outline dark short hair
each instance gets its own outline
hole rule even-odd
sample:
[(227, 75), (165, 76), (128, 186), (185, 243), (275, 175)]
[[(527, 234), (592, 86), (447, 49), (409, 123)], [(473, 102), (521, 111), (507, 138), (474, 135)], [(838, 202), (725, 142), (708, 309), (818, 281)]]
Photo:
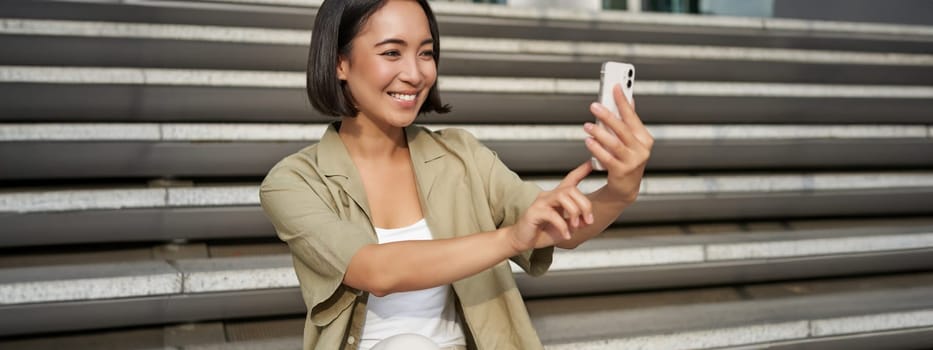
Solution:
[[(338, 79), (336, 72), (340, 55), (349, 55), (351, 43), (371, 15), (384, 6), (387, 0), (325, 0), (319, 8), (315, 19), (308, 59), (306, 91), (312, 106), (321, 113), (331, 116), (356, 116), (358, 112), (345, 81)], [(437, 22), (427, 0), (417, 0), (427, 17), (433, 42), (433, 55), (435, 67), (439, 64), (440, 50)], [(419, 113), (435, 112), (446, 113), (450, 111), (450, 106), (442, 104), (436, 82), (429, 90), (428, 96), (420, 108)]]

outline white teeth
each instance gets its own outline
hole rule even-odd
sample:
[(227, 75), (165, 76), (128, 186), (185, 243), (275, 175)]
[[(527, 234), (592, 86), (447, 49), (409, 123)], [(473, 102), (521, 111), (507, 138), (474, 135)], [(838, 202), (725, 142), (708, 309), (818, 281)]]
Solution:
[(416, 96), (417, 95), (411, 95), (394, 93), (390, 93), (389, 95), (397, 99), (405, 101), (411, 101), (415, 100)]

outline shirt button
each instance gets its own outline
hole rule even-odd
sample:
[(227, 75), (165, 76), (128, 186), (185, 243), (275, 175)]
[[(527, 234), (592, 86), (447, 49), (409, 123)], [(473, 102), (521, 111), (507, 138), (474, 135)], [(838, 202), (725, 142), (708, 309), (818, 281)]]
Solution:
[(355, 343), (355, 338), (353, 336), (349, 336), (347, 340), (347, 343), (351, 345)]

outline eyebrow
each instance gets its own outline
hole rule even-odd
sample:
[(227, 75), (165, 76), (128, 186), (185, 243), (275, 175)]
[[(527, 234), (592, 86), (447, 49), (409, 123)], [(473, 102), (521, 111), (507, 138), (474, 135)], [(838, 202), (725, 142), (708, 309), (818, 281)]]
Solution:
[[(374, 45), (376, 47), (383, 45), (390, 44), (396, 44), (404, 46), (408, 45), (407, 44), (404, 40), (396, 38), (390, 38), (383, 40)], [(433, 38), (429, 38), (422, 41), (419, 46), (422, 46), (427, 44), (431, 44), (435, 43)]]

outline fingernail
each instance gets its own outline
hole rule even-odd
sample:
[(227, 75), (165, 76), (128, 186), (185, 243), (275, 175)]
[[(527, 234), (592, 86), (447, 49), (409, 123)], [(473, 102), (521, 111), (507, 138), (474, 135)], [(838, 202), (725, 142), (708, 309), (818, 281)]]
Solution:
[(600, 103), (596, 102), (593, 102), (591, 105), (591, 109), (602, 112), (602, 111), (606, 111), (605, 107), (603, 107)]
[(593, 224), (595, 220), (594, 215), (591, 213), (586, 216), (586, 220), (588, 224)]
[(588, 122), (584, 124), (584, 129), (587, 131), (592, 131), (594, 124)]

